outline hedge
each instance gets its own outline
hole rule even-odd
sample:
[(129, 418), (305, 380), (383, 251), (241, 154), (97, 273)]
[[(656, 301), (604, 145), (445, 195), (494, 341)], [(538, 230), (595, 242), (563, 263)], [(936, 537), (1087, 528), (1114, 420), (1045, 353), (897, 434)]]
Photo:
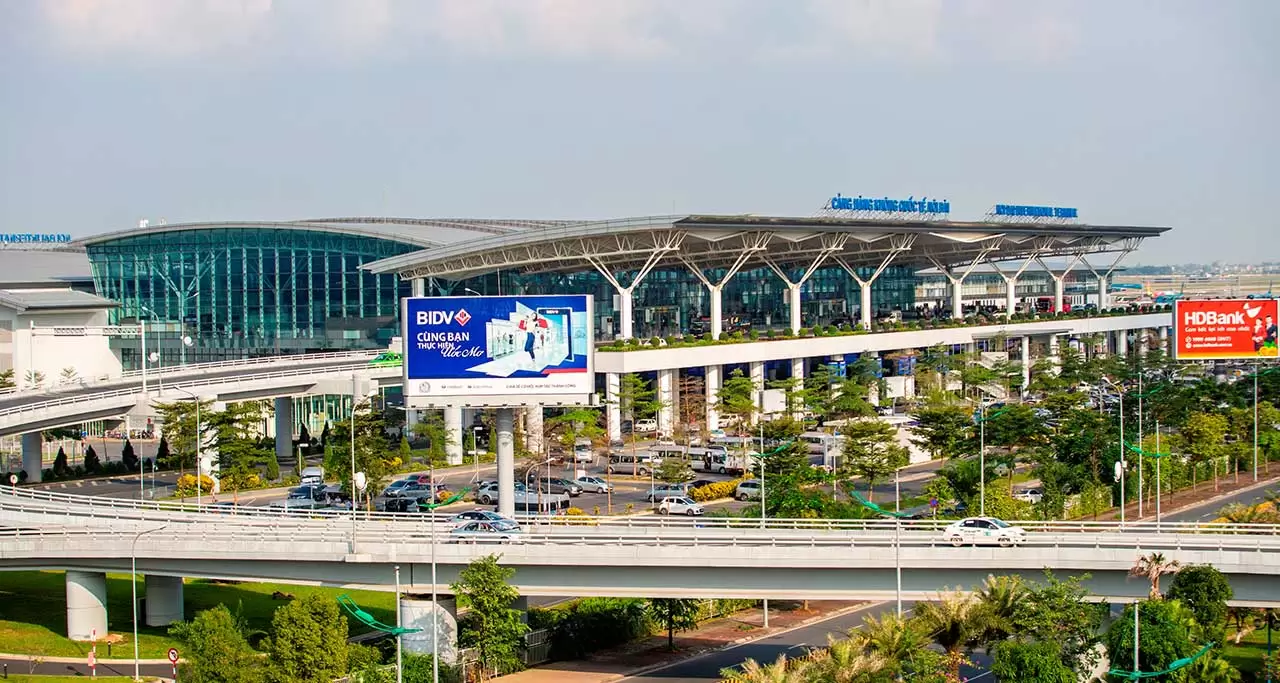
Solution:
[(704, 502), (733, 497), (737, 487), (745, 478), (738, 478), (732, 480), (714, 483), (694, 488), (689, 491), (689, 496), (696, 502)]

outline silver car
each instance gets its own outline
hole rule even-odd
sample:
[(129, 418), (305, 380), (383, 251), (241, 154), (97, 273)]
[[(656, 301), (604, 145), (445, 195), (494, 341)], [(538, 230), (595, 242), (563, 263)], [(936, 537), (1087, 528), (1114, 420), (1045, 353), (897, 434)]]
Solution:
[(450, 531), (450, 538), (453, 543), (505, 543), (520, 542), (521, 531), (518, 524), (513, 521), (507, 520), (503, 521), (471, 521), (457, 527)]
[(605, 494), (613, 491), (613, 485), (598, 477), (592, 476), (584, 476), (576, 478), (575, 482), (582, 487), (584, 492)]

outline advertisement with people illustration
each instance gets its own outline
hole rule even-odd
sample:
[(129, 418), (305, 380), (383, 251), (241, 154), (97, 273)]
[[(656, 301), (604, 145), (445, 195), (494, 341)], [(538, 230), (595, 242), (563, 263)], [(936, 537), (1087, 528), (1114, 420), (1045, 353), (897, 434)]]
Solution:
[(591, 299), (584, 295), (529, 296), (419, 297), (404, 299), (405, 397), (523, 396), (589, 394), (594, 390), (591, 363)]
[(1239, 359), (1278, 358), (1277, 325), (1280, 321), (1278, 310), (1280, 302), (1274, 299), (1230, 299), (1190, 300), (1182, 299), (1175, 302), (1174, 314), (1175, 342), (1175, 357), (1181, 360)]

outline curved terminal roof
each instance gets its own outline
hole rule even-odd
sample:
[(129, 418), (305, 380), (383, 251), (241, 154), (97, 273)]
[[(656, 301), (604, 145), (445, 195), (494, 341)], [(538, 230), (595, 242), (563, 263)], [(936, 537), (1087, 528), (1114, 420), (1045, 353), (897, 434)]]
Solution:
[(433, 219), (383, 217), (337, 217), (284, 221), (233, 221), (154, 224), (96, 235), (73, 241), (72, 246), (81, 248), (120, 239), (173, 232), (208, 229), (234, 229), (238, 228), (285, 229), (358, 235), (428, 248), (464, 243), (487, 237), (505, 235), (572, 224), (572, 221), (557, 221), (450, 218)]
[(645, 272), (658, 265), (683, 265), (701, 272), (723, 270), (735, 272), (751, 263), (767, 265), (777, 272), (808, 271), (824, 265), (877, 269), (891, 262), (895, 266), (950, 268), (1036, 257), (1083, 257), (1091, 253), (1133, 251), (1144, 238), (1159, 236), (1169, 227), (1098, 226), (1068, 223), (1028, 223), (964, 222), (832, 217), (783, 217), (712, 215), (648, 216), (610, 221), (557, 223), (440, 246), (368, 263), (363, 268), (378, 273), (395, 273), (408, 278), (464, 279), (501, 269), (532, 273), (574, 271), (594, 268), (606, 273)]

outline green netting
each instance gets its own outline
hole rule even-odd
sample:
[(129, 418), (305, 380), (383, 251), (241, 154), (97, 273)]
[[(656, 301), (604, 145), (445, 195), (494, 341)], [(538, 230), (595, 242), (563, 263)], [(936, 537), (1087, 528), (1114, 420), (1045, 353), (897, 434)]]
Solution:
[(846, 490), (849, 495), (865, 507), (881, 515), (893, 518), (905, 518), (909, 515), (905, 513), (889, 511), (882, 508), (878, 505), (866, 499), (850, 486)]
[(1124, 446), (1128, 448), (1128, 449), (1145, 457), (1158, 458), (1168, 457), (1172, 453), (1164, 453), (1148, 452), (1128, 442), (1124, 442)]
[(471, 489), (465, 489), (453, 495), (447, 499), (437, 503), (419, 503), (420, 510), (429, 511), (458, 502), (464, 498), (467, 493), (471, 492)]
[(342, 607), (358, 621), (375, 630), (395, 636), (418, 632), (423, 629), (396, 627), (387, 625), (380, 622), (367, 612), (362, 609), (345, 593), (337, 597), (337, 602)]
[(1196, 653), (1189, 657), (1176, 660), (1170, 663), (1169, 667), (1162, 671), (1150, 672), (1145, 672), (1123, 671), (1112, 669), (1108, 673), (1112, 675), (1130, 680), (1136, 680), (1153, 678), (1173, 672), (1190, 665), (1200, 658), (1212, 648), (1215, 643), (1209, 643), (1204, 646)]
[(788, 441), (765, 453), (753, 453), (748, 455), (754, 458), (764, 458), (778, 453), (792, 445), (795, 441)]

